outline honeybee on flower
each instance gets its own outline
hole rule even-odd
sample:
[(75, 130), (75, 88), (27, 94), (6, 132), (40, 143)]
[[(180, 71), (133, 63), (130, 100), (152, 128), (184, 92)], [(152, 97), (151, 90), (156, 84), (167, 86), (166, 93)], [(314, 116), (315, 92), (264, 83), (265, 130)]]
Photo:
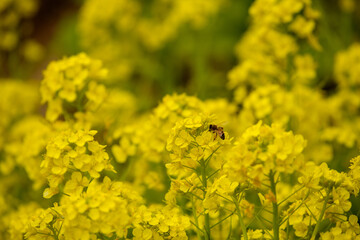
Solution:
[(223, 129), (223, 127), (220, 127), (216, 125), (212, 124), (210, 124), (209, 127), (209, 131), (211, 131), (216, 134), (214, 138), (214, 141), (218, 135), (223, 141), (225, 139), (225, 135)]

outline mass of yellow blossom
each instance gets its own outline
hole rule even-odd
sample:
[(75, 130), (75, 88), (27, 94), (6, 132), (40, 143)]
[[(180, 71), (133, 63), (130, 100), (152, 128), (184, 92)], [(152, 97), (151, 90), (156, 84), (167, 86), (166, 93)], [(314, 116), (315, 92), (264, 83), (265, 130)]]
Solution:
[[(319, 79), (325, 75), (318, 70), (327, 46), (320, 34), (326, 13), (317, 0), (254, 0), (246, 7), (248, 25), (232, 47), (236, 55), (226, 73), (208, 80), (201, 70), (189, 74), (200, 81), (179, 77), (199, 87), (220, 77), (219, 83), (231, 97), (193, 94), (183, 86), (164, 93), (155, 104), (139, 93), (134, 86), (146, 89), (160, 76), (169, 77), (165, 90), (174, 87), (177, 78), (171, 75), (172, 70), (162, 66), (163, 58), (172, 63), (191, 42), (191, 35), (211, 31), (211, 24), (216, 25), (215, 17), (229, 10), (233, 0), (158, 0), (150, 1), (102, 0), (85, 0), (81, 3), (76, 27), (82, 52), (53, 59), (42, 67), (41, 81), (17, 79), (16, 75), (0, 76), (0, 239), (59, 240), (162, 240), (229, 240), (233, 239), (254, 240), (318, 239), (327, 240), (360, 240), (360, 79), (360, 43), (353, 41), (347, 47), (334, 52), (331, 68), (326, 74), (331, 80)], [(40, 61), (44, 55), (44, 48), (22, 28), (39, 11), (40, 1), (0, 0), (0, 66)], [(353, 0), (338, 0), (338, 11), (347, 16), (360, 12), (360, 4)], [(200, 58), (192, 62), (198, 69), (207, 70)], [(12, 64), (10, 56), (19, 56)]]

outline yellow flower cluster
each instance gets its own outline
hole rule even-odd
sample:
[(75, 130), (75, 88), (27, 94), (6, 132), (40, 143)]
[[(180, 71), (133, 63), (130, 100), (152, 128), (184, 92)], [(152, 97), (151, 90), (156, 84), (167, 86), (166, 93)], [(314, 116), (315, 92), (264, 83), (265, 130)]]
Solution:
[[(154, 189), (164, 189), (164, 185), (161, 181), (167, 177), (159, 174), (159, 170), (163, 168), (163, 162), (169, 162), (169, 158), (168, 154), (165, 150), (168, 137), (173, 127), (177, 122), (206, 110), (209, 114), (214, 113), (219, 114), (220, 109), (224, 120), (229, 121), (233, 129), (236, 130), (234, 123), (235, 112), (236, 108), (225, 100), (221, 99), (203, 102), (194, 97), (183, 94), (174, 94), (165, 96), (160, 104), (149, 114), (139, 117), (138, 120), (130, 124), (123, 124), (116, 128), (109, 140), (111, 147), (111, 152), (117, 162), (127, 166), (130, 170), (124, 174), (134, 175), (135, 185), (144, 185), (149, 188)], [(132, 172), (131, 169), (138, 169)]]
[(133, 230), (134, 239), (142, 239), (146, 240), (151, 239), (174, 239), (183, 240), (188, 239), (186, 232), (190, 225), (189, 218), (180, 214), (179, 213), (179, 209), (168, 206), (165, 207), (161, 206), (155, 206), (155, 205), (148, 208), (142, 206), (139, 208), (133, 223), (134, 223), (135, 227)]
[(232, 181), (242, 184), (247, 182), (256, 187), (260, 187), (265, 182), (270, 171), (281, 173), (292, 173), (301, 169), (304, 163), (303, 157), (301, 154), (306, 144), (306, 142), (301, 135), (295, 135), (291, 132), (286, 132), (276, 125), (269, 126), (259, 123), (247, 129), (236, 143), (232, 151), (227, 154), (227, 160), (223, 168), (226, 173)]
[[(79, 25), (85, 46), (91, 56), (98, 56), (102, 61), (94, 59), (83, 53), (51, 62), (46, 69), (40, 88), (29, 83), (12, 80), (1, 81), (0, 96), (0, 239), (67, 240), (143, 239), (147, 240), (226, 239), (311, 239), (360, 239), (357, 198), (360, 191), (360, 156), (354, 157), (360, 142), (359, 108), (360, 64), (360, 46), (355, 44), (337, 54), (334, 64), (334, 77), (336, 88), (325, 94), (316, 81), (317, 63), (307, 49), (309, 43), (316, 51), (321, 48), (315, 37), (318, 13), (312, 6), (312, 0), (255, 0), (249, 10), (251, 25), (237, 46), (235, 51), (240, 62), (229, 72), (229, 86), (234, 92), (234, 100), (218, 99), (202, 100), (198, 97), (175, 93), (164, 96), (160, 103), (150, 111), (141, 111), (135, 96), (123, 89), (114, 88), (113, 76), (128, 78), (142, 62), (138, 62), (147, 52), (158, 51), (177, 35), (186, 24), (201, 28), (227, 1), (181, 0), (154, 0), (145, 5), (141, 1), (109, 0), (100, 1), (86, 0)], [(110, 63), (110, 69), (118, 68), (109, 77), (101, 62)], [(0, 4), (0, 9), (4, 8), (17, 1), (8, 0)], [(105, 5), (105, 11), (97, 10)]]
[[(148, 114), (138, 120), (140, 121), (133, 124), (122, 125), (114, 131), (113, 139), (119, 139), (118, 144), (114, 145), (112, 150), (115, 157), (118, 162), (125, 162), (128, 156), (134, 155), (136, 151), (140, 151), (144, 154), (150, 153), (145, 157), (158, 163), (161, 160), (159, 155), (164, 149), (167, 137), (171, 129), (176, 122), (181, 119), (192, 115), (199, 111), (203, 108), (203, 103), (196, 98), (187, 96), (184, 94), (179, 95), (175, 94), (171, 96), (165, 96), (161, 104), (157, 107), (156, 107), (151, 115)], [(137, 127), (141, 125), (141, 128)]]
[(224, 134), (226, 140), (221, 139), (218, 133), (209, 130), (210, 123), (214, 123), (214, 119), (210, 116), (202, 115), (197, 115), (197, 116), (185, 119), (176, 123), (169, 136), (166, 148), (170, 153), (170, 162), (166, 166), (168, 169), (170, 175), (181, 177), (185, 175), (190, 171), (195, 168), (203, 161), (208, 161), (212, 156), (212, 155), (220, 146), (229, 141), (226, 132)]
[(109, 161), (109, 155), (104, 150), (104, 146), (95, 141), (93, 136), (97, 133), (93, 130), (88, 131), (78, 130), (74, 132), (70, 130), (68, 130), (58, 134), (54, 139), (50, 139), (46, 147), (46, 154), (40, 166), (42, 174), (46, 177), (49, 183), (49, 188), (44, 189), (43, 197), (48, 198), (59, 192), (59, 185), (63, 182), (64, 176), (68, 171), (73, 171), (70, 181), (66, 183), (65, 188), (67, 194), (75, 192), (82, 193), (82, 188), (79, 192), (77, 187), (83, 187), (88, 184), (87, 180), (82, 178), (76, 171), (87, 172), (91, 178), (99, 178), (100, 176), (99, 172), (103, 171), (105, 169), (112, 170), (113, 168)]
[[(18, 81), (14, 80), (6, 79), (1, 79), (0, 96), (0, 116), (1, 114), (0, 123), (0, 149), (4, 148), (5, 141), (5, 137), (8, 133), (6, 132), (11, 129), (11, 125), (15, 124), (17, 120), (24, 116), (32, 113), (36, 108), (38, 104), (39, 96), (36, 90), (36, 86)], [(8, 104), (12, 103), (13, 105)]]
[[(359, 230), (349, 231), (345, 228), (351, 228), (351, 224), (355, 227), (359, 228), (359, 224), (354, 224), (354, 215), (350, 216), (348, 223), (347, 218), (345, 213), (351, 209), (350, 194), (357, 195), (359, 186), (350, 170), (349, 173), (340, 173), (331, 169), (324, 163), (317, 167), (313, 163), (309, 162), (306, 167), (306, 169), (299, 178), (299, 183), (303, 186), (298, 186), (298, 190), (290, 200), (291, 204), (285, 215), (288, 215), (287, 219), (289, 224), (293, 226), (295, 230), (295, 234), (300, 237), (311, 236), (311, 240), (316, 237), (316, 232), (310, 235), (311, 226), (315, 225), (315, 230), (318, 230), (320, 220), (324, 218), (336, 223), (337, 228), (341, 225), (340, 232), (335, 228), (328, 232), (321, 235), (323, 239), (331, 239), (331, 235), (341, 235), (343, 228), (344, 232), (344, 236), (348, 234), (351, 235), (349, 239), (353, 239), (360, 234)], [(354, 163), (349, 169), (356, 169)], [(357, 162), (355, 159), (353, 163)]]
[[(315, 92), (310, 88), (299, 86), (290, 92), (275, 84), (258, 87), (258, 88), (250, 93), (244, 100), (243, 105), (243, 110), (240, 112), (239, 117), (243, 127), (248, 127), (260, 120), (268, 124), (276, 123), (285, 128), (292, 129), (295, 133), (302, 134), (309, 143), (305, 150), (308, 158), (317, 162), (328, 161), (333, 157), (333, 151), (328, 141), (334, 141), (337, 133), (335, 126), (331, 126), (331, 120), (336, 117), (336, 113), (341, 110), (333, 103), (333, 100), (327, 99), (319, 92)], [(347, 134), (341, 139), (345, 139), (341, 143), (347, 146), (352, 147), (346, 143), (352, 140)], [(314, 134), (314, 129), (317, 129), (317, 134)], [(341, 128), (343, 133), (345, 128)], [(332, 133), (335, 135), (330, 135)]]
[(357, 115), (359, 104), (357, 88), (357, 76), (359, 48), (356, 43), (345, 51), (341, 52), (336, 56), (334, 68), (335, 80), (339, 87), (331, 96), (325, 96), (318, 86), (314, 88), (317, 64), (310, 54), (302, 54), (304, 45), (289, 32), (294, 31), (298, 38), (306, 38), (315, 49), (319, 49), (314, 33), (315, 27), (315, 20), (319, 17), (319, 13), (311, 7), (311, 1), (296, 1), (288, 0), (278, 1), (265, 0), (254, 2), (250, 9), (252, 24), (237, 46), (236, 51), (240, 63), (229, 72), (229, 87), (234, 89), (235, 102), (241, 103), (244, 109), (239, 114), (240, 119), (243, 130), (261, 120), (268, 124), (276, 123), (301, 135), (308, 141), (305, 157), (316, 162), (330, 161), (339, 151), (334, 144), (339, 144), (349, 149), (354, 147), (358, 142), (357, 134), (359, 130)]
[(336, 227), (329, 229), (331, 230), (320, 235), (322, 240), (339, 239), (349, 239), (359, 240), (360, 238), (360, 227), (358, 221), (358, 217), (354, 215), (350, 215), (347, 222), (337, 222)]
[(41, 158), (40, 154), (46, 145), (48, 137), (51, 134), (49, 125), (40, 117), (32, 114), (39, 107), (39, 95), (36, 86), (30, 83), (21, 82), (16, 80), (1, 80), (0, 95), (0, 155), (4, 156), (0, 164), (0, 172), (5, 176), (12, 174), (16, 167), (20, 166), (24, 168), (28, 176), (33, 181), (35, 189), (41, 187), (45, 180), (40, 174), (40, 166)]
[[(313, 78), (315, 65), (310, 55), (298, 55), (299, 47), (294, 37), (288, 31), (293, 31), (301, 38), (307, 38), (315, 47), (320, 48), (317, 43), (313, 33), (315, 26), (314, 20), (318, 17), (318, 13), (311, 7), (311, 1), (281, 0), (282, 1), (268, 0), (259, 0), (254, 2), (249, 11), (252, 18), (253, 22), (236, 48), (236, 52), (240, 62), (229, 74), (229, 86), (235, 89), (235, 98), (239, 103), (243, 100), (247, 84), (248, 86), (257, 87), (265, 84), (274, 83), (284, 86), (307, 82)], [(294, 65), (296, 70), (294, 71), (293, 76), (288, 76), (288, 67)], [(299, 72), (308, 72), (311, 74), (299, 75)], [(287, 31), (280, 31), (281, 28), (289, 30)], [(289, 62), (290, 56), (295, 59)], [(304, 60), (307, 60), (305, 65)]]
[(41, 155), (47, 144), (47, 142), (52, 135), (52, 129), (43, 119), (38, 116), (29, 116), (14, 124), (8, 136), (8, 140), (4, 148), (5, 157), (3, 162), (1, 162), (1, 172), (5, 174), (11, 174), (15, 167), (20, 166), (24, 168), (29, 178), (33, 181), (33, 185), (35, 189), (41, 188), (47, 179), (40, 173), (40, 164), (42, 160), (42, 156)]
[(42, 103), (48, 103), (48, 108), (46, 114), (47, 119), (52, 122), (56, 121), (63, 113), (65, 118), (66, 116), (71, 114), (71, 110), (75, 109), (75, 111), (94, 111), (99, 107), (106, 97), (106, 90), (104, 86), (96, 82), (97, 80), (105, 77), (107, 73), (106, 69), (102, 68), (102, 63), (98, 60), (91, 60), (86, 54), (82, 53), (75, 56), (51, 63), (44, 72), (44, 79), (42, 82), (40, 90), (41, 91)]
[[(327, 164), (317, 165), (304, 155), (310, 154), (306, 149), (307, 139), (286, 129), (289, 117), (301, 119), (302, 104), (292, 112), (283, 103), (293, 104), (295, 96), (287, 92), (277, 85), (270, 85), (269, 88), (256, 88), (245, 101), (241, 113), (237, 115), (235, 106), (222, 99), (205, 101), (183, 94), (166, 95), (159, 105), (150, 113), (138, 116), (136, 121), (126, 124), (114, 120), (111, 103), (118, 100), (103, 100), (107, 108), (100, 107), (92, 112), (102, 111), (107, 122), (85, 117), (86, 109), (83, 118), (67, 117), (63, 115), (67, 108), (62, 108), (59, 114), (65, 119), (57, 118), (47, 122), (39, 116), (26, 117), (20, 121), (16, 120), (13, 130), (9, 132), (11, 141), (5, 144), (4, 152), (8, 158), (7, 162), (23, 167), (36, 187), (43, 187), (47, 180), (48, 186), (43, 193), (43, 198), (50, 198), (58, 193), (54, 207), (42, 208), (34, 203), (12, 210), (0, 209), (4, 214), (2, 221), (7, 235), (15, 239), (24, 235), (30, 239), (103, 239), (111, 237), (141, 239), (186, 239), (195, 234), (200, 238), (223, 238), (229, 234), (241, 236), (245, 239), (286, 239), (288, 230), (293, 229), (295, 236), (316, 239), (319, 235), (324, 239), (343, 234), (355, 239), (359, 234), (354, 216), (347, 216), (351, 209), (350, 196), (358, 194), (360, 188), (359, 171), (359, 158), (352, 159), (349, 173), (341, 173), (328, 168)], [(167, 189), (163, 204), (146, 204), (142, 196), (152, 192), (162, 192)], [(278, 122), (268, 125), (259, 120), (256, 125), (243, 126), (239, 129), (235, 124), (253, 113), (252, 121), (267, 117)], [(58, 98), (66, 105), (69, 99), (62, 98), (63, 85), (59, 84), (58, 90), (49, 95), (48, 102)], [(92, 80), (82, 77), (83, 72), (91, 72), (88, 67), (83, 67), (68, 82), (82, 80), (84, 85)], [(46, 71), (41, 90), (47, 89), (57, 78), (50, 78), (50, 71)], [(11, 121), (27, 113), (21, 111), (12, 115), (3, 110)], [(320, 225), (325, 221), (331, 223), (332, 229), (320, 232)], [(52, 63), (48, 70), (68, 61), (75, 57)], [(95, 125), (102, 130), (96, 135), (97, 131), (81, 127)], [(78, 99), (78, 91), (85, 89), (85, 96), (89, 87), (74, 89), (74, 97)], [(308, 88), (300, 88), (299, 98), (308, 92)], [(14, 183), (10, 182), (0, 191), (5, 191)], [(90, 101), (83, 100), (79, 103), (86, 107)], [(124, 114), (129, 117), (135, 113), (124, 110)], [(270, 231), (261, 226), (268, 221)], [(34, 146), (30, 150), (25, 148), (30, 142)], [(89, 64), (95, 61), (84, 56), (80, 59), (88, 59)], [(7, 206), (8, 198), (0, 198)], [(219, 119), (229, 121), (224, 126)], [(23, 149), (21, 154), (15, 154), (18, 149)], [(170, 188), (166, 181), (170, 176)], [(100, 141), (105, 141), (108, 146), (102, 145)], [(238, 230), (232, 228), (236, 225), (240, 226)]]
[(352, 91), (356, 91), (359, 87), (360, 80), (358, 71), (360, 62), (359, 60), (360, 52), (360, 44), (355, 44), (350, 46), (348, 50), (338, 53), (335, 60), (335, 65), (334, 74), (338, 82), (341, 89)]
[[(44, 72), (44, 77), (40, 89), (42, 99), (42, 103), (47, 103), (46, 119), (53, 123), (57, 120), (65, 119), (73, 124), (79, 129), (107, 129), (111, 128), (116, 129), (118, 125), (128, 121), (132, 117), (136, 111), (136, 99), (131, 93), (117, 88), (108, 89), (99, 81), (104, 80), (107, 75), (107, 69), (103, 68), (100, 60), (91, 59), (84, 52), (74, 56), (50, 63), (48, 67)], [(121, 114), (121, 118), (117, 117)], [(102, 115), (102, 118), (97, 117)]]
[(328, 99), (328, 105), (332, 111), (331, 116), (332, 121), (330, 126), (326, 129), (325, 128), (323, 139), (334, 141), (344, 145), (349, 148), (353, 147), (359, 143), (358, 132), (359, 134), (359, 128), (358, 124), (359, 118), (357, 115), (360, 104), (358, 97), (359, 90), (358, 77), (358, 67), (360, 63), (359, 56), (359, 44), (354, 44), (346, 50), (340, 52), (336, 55), (334, 67), (334, 74), (338, 89), (338, 91)]
[[(11, 232), (12, 239), (18, 239), (15, 237), (24, 234), (27, 239), (97, 239), (95, 235), (111, 236), (116, 232), (117, 237), (122, 237), (126, 236), (128, 230), (132, 225), (135, 220), (135, 215), (140, 216), (137, 212), (143, 199), (126, 184), (121, 182), (113, 182), (106, 176), (101, 184), (96, 181), (92, 181), (88, 186), (86, 192), (80, 195), (70, 195), (62, 198), (60, 205), (55, 204), (53, 207), (45, 209), (40, 208), (33, 204), (28, 206), (9, 216), (10, 223), (14, 225), (13, 232)], [(27, 222), (22, 222), (23, 225), (13, 222), (18, 219), (27, 219)]]

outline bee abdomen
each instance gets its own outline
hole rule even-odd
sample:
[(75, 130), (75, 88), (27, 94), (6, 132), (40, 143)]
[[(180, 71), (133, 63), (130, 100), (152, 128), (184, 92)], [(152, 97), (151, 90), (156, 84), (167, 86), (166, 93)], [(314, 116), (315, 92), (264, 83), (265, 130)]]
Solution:
[(223, 141), (225, 138), (225, 134), (223, 132), (220, 136), (220, 137)]

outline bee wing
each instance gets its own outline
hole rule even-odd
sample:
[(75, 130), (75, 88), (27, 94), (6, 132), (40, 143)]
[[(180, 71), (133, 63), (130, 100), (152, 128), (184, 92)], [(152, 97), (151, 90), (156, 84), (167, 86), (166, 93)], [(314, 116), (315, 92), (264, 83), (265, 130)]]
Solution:
[(221, 126), (226, 126), (228, 123), (228, 121), (220, 121), (222, 122), (217, 122), (216, 125)]

